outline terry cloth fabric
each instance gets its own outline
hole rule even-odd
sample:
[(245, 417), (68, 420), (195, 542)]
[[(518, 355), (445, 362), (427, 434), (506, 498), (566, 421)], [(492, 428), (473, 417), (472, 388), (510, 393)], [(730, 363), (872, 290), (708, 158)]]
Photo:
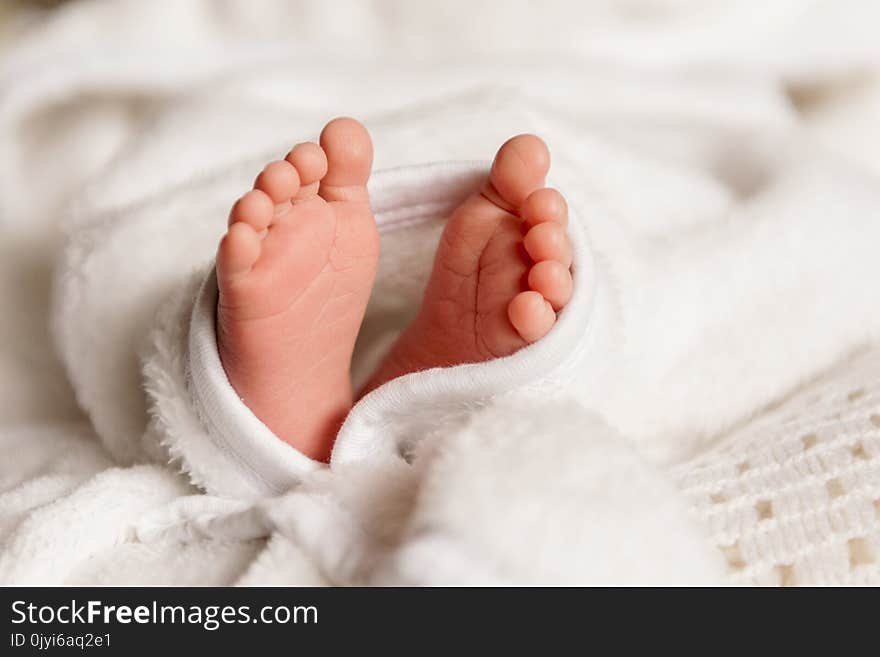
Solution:
[[(601, 2), (551, 2), (536, 13), (512, 3), (502, 16), (490, 4), (334, 3), (123, 2), (70, 2), (7, 46), (0, 77), (0, 157), (5, 164), (0, 193), (0, 299), (10, 312), (0, 324), (0, 581), (5, 583), (180, 584), (658, 583), (877, 584), (880, 483), (877, 336), (878, 155), (877, 7), (861, 1), (767, 4), (652, 2), (624, 15)], [(252, 183), (254, 172), (341, 112), (365, 119), (377, 147), (371, 202), (383, 229), (380, 273), (356, 353), (354, 377), (362, 382), (415, 309), (444, 218), (485, 173), (485, 162), (508, 136), (526, 131), (543, 135), (553, 152), (552, 177), (573, 208), (576, 296), (548, 338), (506, 360), (409, 376), (375, 390), (356, 407), (340, 433), (329, 467), (310, 463), (267, 433), (228, 395), (210, 336), (210, 266), (231, 202)]]

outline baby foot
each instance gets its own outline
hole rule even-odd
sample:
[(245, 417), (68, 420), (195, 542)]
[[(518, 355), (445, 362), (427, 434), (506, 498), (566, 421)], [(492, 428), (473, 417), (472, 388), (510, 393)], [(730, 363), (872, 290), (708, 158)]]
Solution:
[(534, 135), (521, 135), (509, 140), (499, 149), (484, 187), (461, 205), (450, 218), (440, 240), (432, 271), (418, 315), (398, 340), (364, 392), (403, 374), (428, 368), (476, 362), (507, 356), (546, 335), (556, 322), (556, 312), (568, 302), (572, 292), (571, 247), (566, 231), (567, 205), (558, 190), (543, 187), (550, 160), (546, 144)]
[(240, 198), (231, 209), (228, 231), (219, 245), (216, 264), (219, 293), (217, 313), (218, 345), (223, 366), (234, 389), (253, 413), (279, 437), (314, 459), (327, 460), (338, 428), (353, 403), (349, 372), (353, 348), (375, 277), (379, 248), (378, 231), (370, 209), (366, 185), (372, 165), (372, 144), (366, 129), (358, 121), (342, 118), (329, 122), (321, 134), (320, 144), (300, 143), (281, 161), (270, 162), (257, 177), (253, 189)]

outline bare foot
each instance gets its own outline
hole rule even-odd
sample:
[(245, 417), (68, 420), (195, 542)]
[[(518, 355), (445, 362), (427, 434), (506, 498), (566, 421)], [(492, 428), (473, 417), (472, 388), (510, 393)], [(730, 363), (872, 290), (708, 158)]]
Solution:
[(312, 458), (327, 461), (338, 429), (353, 402), (349, 371), (353, 348), (375, 277), (379, 248), (378, 231), (370, 209), (366, 185), (372, 165), (372, 145), (366, 129), (355, 120), (342, 118), (330, 122), (321, 133), (320, 144), (300, 143), (283, 160), (269, 163), (258, 176), (253, 189), (240, 198), (231, 209), (228, 231), (219, 245), (217, 260), (219, 295), (217, 318), (219, 351), (225, 371), (234, 389), (254, 414), (278, 436)]
[(571, 246), (565, 230), (568, 208), (560, 192), (543, 186), (550, 162), (548, 149), (542, 140), (532, 135), (521, 135), (508, 140), (498, 151), (486, 184), (453, 213), (441, 237), (432, 272), (419, 313), (399, 339), (363, 393), (401, 375), (429, 368), (476, 362), (507, 356), (546, 335), (556, 322), (556, 312), (568, 302), (572, 291)]

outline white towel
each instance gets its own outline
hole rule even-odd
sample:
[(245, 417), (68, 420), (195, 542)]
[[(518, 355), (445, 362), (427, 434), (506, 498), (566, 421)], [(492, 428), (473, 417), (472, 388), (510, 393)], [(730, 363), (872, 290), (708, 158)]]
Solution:
[[(803, 433), (819, 420), (785, 425), (785, 412), (801, 412), (805, 397), (784, 401), (801, 384), (875, 337), (880, 323), (868, 281), (877, 280), (877, 195), (868, 129), (855, 141), (853, 125), (870, 126), (872, 93), (851, 96), (838, 82), (877, 70), (876, 9), (863, 3), (783, 3), (768, 13), (764, 3), (658, 4), (651, 20), (623, 19), (602, 4), (569, 3), (534, 15), (514, 6), (502, 16), (473, 2), (466, 32), (455, 26), (463, 8), (421, 10), (403, 2), (360, 14), (354, 55), (328, 54), (322, 33), (340, 7), (269, 2), (234, 5), (120, 2), (71, 4), (23, 40), (4, 64), (0, 120), (5, 168), (0, 219), (12, 237), (4, 247), (4, 298), (15, 299), (26, 266), (55, 259), (56, 277), (51, 314), (35, 303), (9, 329), (0, 386), (7, 423), (1, 446), (18, 459), (4, 459), (0, 577), (4, 582), (285, 583), (703, 583), (712, 582), (813, 583), (875, 581), (877, 464), (869, 384), (832, 397), (827, 417), (851, 394), (851, 434)], [(570, 200), (577, 251), (575, 297), (548, 338), (506, 360), (409, 376), (377, 389), (353, 410), (338, 438), (330, 468), (310, 463), (260, 428), (234, 403), (193, 403), (228, 390), (213, 360), (213, 386), (186, 381), (191, 339), (208, 358), (213, 347), (198, 296), (231, 203), (263, 164), (340, 112), (365, 118), (377, 147), (372, 206), (383, 225), (381, 270), (354, 366), (362, 380), (416, 306), (442, 218), (484, 174), (483, 162), (511, 134), (529, 131), (544, 135), (553, 153), (552, 179)], [(46, 344), (33, 339), (49, 321), (75, 395), (95, 431), (84, 427)], [(230, 413), (249, 422), (222, 442), (211, 428)], [(788, 92), (817, 105), (817, 131), (789, 100)], [(423, 223), (406, 223), (412, 205), (427, 205)], [(258, 46), (241, 38), (247, 25), (262, 27)], [(61, 225), (69, 236), (62, 252), (50, 231)], [(748, 420), (778, 401), (781, 410)], [(163, 24), (161, 49), (150, 25)], [(814, 451), (791, 462), (795, 447)]]

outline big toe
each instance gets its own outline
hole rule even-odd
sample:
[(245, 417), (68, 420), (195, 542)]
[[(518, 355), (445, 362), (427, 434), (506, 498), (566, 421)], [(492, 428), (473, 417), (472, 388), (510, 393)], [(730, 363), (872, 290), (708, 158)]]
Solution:
[(370, 135), (364, 126), (354, 119), (342, 117), (332, 120), (325, 127), (320, 136), (320, 144), (326, 155), (327, 163), (327, 172), (321, 182), (319, 194), (329, 201), (355, 201), (367, 199), (366, 185), (372, 168), (373, 150)]
[[(529, 133), (513, 137), (503, 144), (496, 155), (489, 176), (492, 191), (500, 197), (501, 205), (510, 210), (518, 209), (530, 194), (543, 186), (550, 164), (549, 150), (544, 142), (538, 137)], [(498, 203), (499, 199), (492, 199)]]

